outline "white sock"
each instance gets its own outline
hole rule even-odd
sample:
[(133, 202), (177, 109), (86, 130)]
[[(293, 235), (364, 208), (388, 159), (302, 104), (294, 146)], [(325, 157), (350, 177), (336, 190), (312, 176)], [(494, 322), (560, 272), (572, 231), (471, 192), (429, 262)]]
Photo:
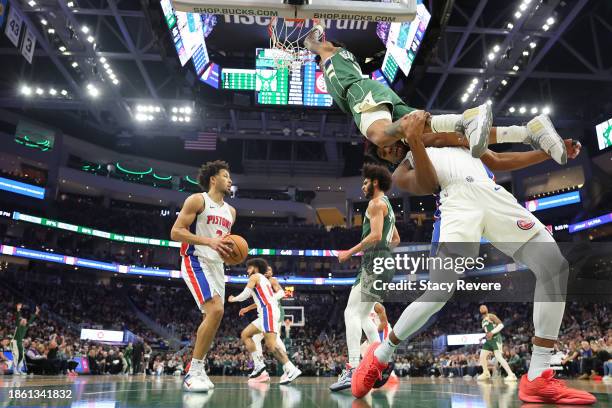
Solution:
[(393, 344), (389, 338), (388, 338), (375, 350), (374, 354), (378, 361), (382, 363), (388, 363), (390, 360), (398, 345)]
[(553, 352), (553, 348), (549, 348), (533, 345), (531, 360), (528, 372), (528, 377), (529, 381), (533, 381), (533, 380), (541, 375), (544, 370), (550, 368), (550, 362)]
[(445, 115), (433, 115), (431, 118), (431, 128), (434, 133), (449, 132), (455, 132), (457, 128), (458, 124), (460, 124), (462, 120), (462, 115), (458, 114), (447, 114)]
[(497, 143), (522, 143), (528, 136), (528, 131), (526, 127), (522, 126), (512, 126), (508, 127), (497, 127)]
[(254, 363), (254, 366), (258, 367), (262, 365), (263, 365), (263, 356), (261, 352), (257, 351), (251, 353), (251, 356)]
[(189, 372), (194, 373), (194, 374), (204, 370), (204, 359), (198, 359), (192, 358)]
[(283, 370), (284, 372), (288, 372), (296, 368), (292, 362), (290, 361), (286, 361), (288, 362), (283, 365)]

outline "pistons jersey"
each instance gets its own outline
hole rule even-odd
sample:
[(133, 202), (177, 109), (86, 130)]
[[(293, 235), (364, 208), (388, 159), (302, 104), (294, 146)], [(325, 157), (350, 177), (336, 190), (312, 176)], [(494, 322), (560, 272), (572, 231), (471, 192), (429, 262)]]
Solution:
[[(206, 192), (202, 193), (204, 200), (204, 209), (196, 218), (194, 224), (192, 224), (191, 229), (196, 235), (210, 238), (221, 237), (230, 233), (232, 225), (234, 221), (229, 205), (225, 202), (220, 205), (213, 201)], [(223, 261), (218, 252), (208, 246), (202, 245), (195, 245), (183, 243), (181, 247), (181, 256), (187, 256), (194, 255), (201, 258), (204, 258), (212, 262), (222, 263)], [(193, 231), (195, 225), (195, 232)]]

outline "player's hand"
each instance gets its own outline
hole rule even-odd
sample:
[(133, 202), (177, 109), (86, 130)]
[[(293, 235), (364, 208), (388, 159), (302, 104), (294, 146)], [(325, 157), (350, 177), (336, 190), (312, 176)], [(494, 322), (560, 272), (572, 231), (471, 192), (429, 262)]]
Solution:
[(402, 117), (400, 124), (402, 131), (405, 136), (404, 140), (408, 143), (415, 141), (422, 136), (423, 130), (427, 120), (429, 117), (429, 113), (421, 110), (417, 110), (412, 112), (409, 114)]
[(350, 251), (339, 251), (337, 256), (339, 263), (343, 263), (349, 260), (351, 256), (349, 252)]
[(222, 258), (226, 257), (230, 255), (233, 250), (233, 243), (229, 240), (224, 239), (226, 238), (213, 238), (209, 240), (208, 246), (219, 253)]
[(16, 306), (16, 310), (19, 312), (22, 308), (22, 303), (17, 303)]
[(232, 303), (235, 302), (235, 297), (232, 295), (230, 295), (228, 299), (228, 302)]
[(564, 142), (567, 150), (568, 158), (570, 159), (574, 159), (580, 154), (581, 150), (581, 144), (579, 141), (571, 139), (565, 139)]
[[(241, 308), (239, 312), (239, 316), (241, 317), (245, 315), (248, 311), (247, 312), (246, 308)], [(231, 299), (234, 296), (230, 296)], [(227, 300), (231, 302), (231, 300)]]
[(40, 311), (40, 307), (38, 306), (36, 306), (35, 310), (35, 314), (38, 315), (39, 315)]
[(487, 335), (485, 336), (487, 340), (491, 340), (493, 337), (493, 333), (489, 332), (485, 334)]

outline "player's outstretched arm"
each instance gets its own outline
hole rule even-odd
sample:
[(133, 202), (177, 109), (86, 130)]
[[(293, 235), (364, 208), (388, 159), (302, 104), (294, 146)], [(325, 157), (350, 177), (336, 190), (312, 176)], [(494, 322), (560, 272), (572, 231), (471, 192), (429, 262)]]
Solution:
[[(510, 171), (517, 170), (541, 163), (552, 158), (547, 154), (541, 150), (524, 152), (510, 152), (498, 153), (488, 150), (481, 158), (484, 164), (492, 171)], [(573, 159), (579, 155), (581, 150), (581, 144), (573, 139), (565, 139), (564, 141), (568, 154), (568, 158)]]
[(246, 307), (240, 309), (239, 314), (239, 316), (242, 316), (252, 310), (255, 310), (257, 307), (258, 306), (254, 303)]
[(248, 283), (244, 289), (239, 295), (235, 296), (229, 296), (228, 301), (232, 303), (235, 302), (241, 302), (247, 299), (252, 296), (253, 292), (253, 288), (256, 286), (259, 281), (259, 276), (256, 274), (252, 274), (249, 279)]

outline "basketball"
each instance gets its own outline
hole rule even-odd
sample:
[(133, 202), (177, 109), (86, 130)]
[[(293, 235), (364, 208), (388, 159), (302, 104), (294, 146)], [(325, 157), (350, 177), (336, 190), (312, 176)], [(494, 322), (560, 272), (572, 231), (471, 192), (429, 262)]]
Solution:
[(238, 235), (230, 235), (226, 237), (231, 240), (233, 244), (233, 249), (229, 256), (223, 258), (225, 264), (230, 265), (235, 265), (240, 264), (244, 262), (248, 254), (248, 244), (245, 239)]

